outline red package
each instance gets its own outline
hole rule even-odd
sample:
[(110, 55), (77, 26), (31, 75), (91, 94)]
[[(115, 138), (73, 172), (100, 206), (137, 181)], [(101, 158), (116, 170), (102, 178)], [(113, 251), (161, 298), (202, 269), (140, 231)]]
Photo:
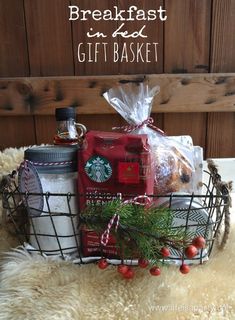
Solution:
[[(118, 193), (122, 193), (122, 199), (130, 199), (131, 196), (136, 195), (153, 194), (154, 178), (151, 151), (146, 134), (141, 135), (127, 134), (108, 132), (91, 131), (86, 134), (86, 138), (83, 149), (79, 151), (78, 162), (78, 187), (79, 193), (83, 196), (79, 196), (79, 204), (80, 210), (84, 209), (87, 203), (109, 201), (117, 197)], [(100, 253), (100, 236), (89, 230), (82, 230), (83, 253), (85, 256)], [(102, 252), (112, 256), (116, 253), (114, 240), (111, 236), (106, 248), (102, 248)]]

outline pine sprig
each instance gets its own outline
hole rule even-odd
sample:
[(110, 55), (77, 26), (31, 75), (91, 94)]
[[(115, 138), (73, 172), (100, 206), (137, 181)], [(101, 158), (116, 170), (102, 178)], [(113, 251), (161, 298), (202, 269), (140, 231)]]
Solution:
[(185, 228), (173, 228), (173, 214), (171, 210), (167, 208), (162, 208), (154, 207), (146, 208), (143, 206), (130, 203), (124, 203), (120, 200), (114, 200), (101, 205), (97, 204), (92, 204), (88, 205), (81, 215), (81, 221), (89, 228), (101, 234), (105, 231), (110, 220), (115, 214), (118, 214), (120, 218), (117, 232), (115, 232), (114, 228), (111, 228), (111, 234), (115, 237), (117, 249), (120, 254), (122, 259), (127, 259), (139, 257), (147, 259), (153, 263), (159, 262), (162, 258), (160, 251), (162, 247), (173, 248), (180, 251), (189, 243), (191, 237), (189, 233), (185, 232)]

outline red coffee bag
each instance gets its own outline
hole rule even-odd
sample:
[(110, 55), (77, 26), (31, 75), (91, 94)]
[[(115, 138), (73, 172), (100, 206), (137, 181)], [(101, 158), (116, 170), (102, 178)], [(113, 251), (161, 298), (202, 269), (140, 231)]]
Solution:
[[(78, 164), (78, 180), (79, 200), (79, 204), (80, 210), (84, 209), (87, 204), (113, 200), (119, 192), (122, 194), (122, 199), (129, 199), (134, 196), (146, 194), (153, 194), (154, 178), (151, 150), (148, 141), (147, 134), (139, 135), (108, 132), (91, 131), (87, 133), (83, 149), (79, 151)], [(83, 253), (85, 256), (100, 253), (100, 236), (91, 230), (82, 230)], [(116, 254), (115, 242), (112, 236), (106, 247), (102, 248), (102, 252), (112, 256)]]

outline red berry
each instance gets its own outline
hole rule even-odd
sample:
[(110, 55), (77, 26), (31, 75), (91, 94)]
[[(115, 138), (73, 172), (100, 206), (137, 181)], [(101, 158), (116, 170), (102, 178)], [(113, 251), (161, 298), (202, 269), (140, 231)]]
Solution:
[(159, 267), (155, 266), (153, 267), (148, 271), (152, 274), (151, 275), (155, 276), (159, 276), (161, 273), (161, 271)]
[(106, 259), (102, 259), (98, 261), (98, 267), (101, 269), (106, 269), (108, 267), (108, 263)]
[(192, 242), (192, 243), (197, 249), (201, 249), (205, 247), (206, 243), (205, 239), (201, 236), (197, 236), (199, 237), (194, 238)]
[(186, 257), (190, 259), (194, 257), (198, 254), (198, 249), (193, 245), (189, 245), (185, 250), (185, 255), (188, 256)]
[(138, 263), (139, 267), (144, 268), (145, 268), (149, 265), (149, 261), (146, 259), (140, 258), (138, 261)]
[(182, 274), (186, 274), (189, 273), (190, 269), (190, 267), (186, 264), (183, 263), (180, 267), (180, 271)]
[(118, 265), (117, 269), (119, 273), (123, 274), (127, 272), (129, 268), (127, 265), (121, 264), (119, 265)]
[(169, 257), (170, 255), (170, 251), (167, 247), (163, 247), (163, 249), (162, 247), (160, 251), (163, 257)]
[(130, 267), (128, 267), (128, 269), (124, 274), (123, 272), (123, 277), (126, 279), (132, 279), (134, 276), (134, 270)]

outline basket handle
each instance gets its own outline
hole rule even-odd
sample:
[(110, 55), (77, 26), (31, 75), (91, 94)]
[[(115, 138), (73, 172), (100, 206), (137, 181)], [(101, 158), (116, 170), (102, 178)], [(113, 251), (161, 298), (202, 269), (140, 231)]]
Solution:
[(230, 194), (232, 190), (232, 181), (227, 182), (221, 181), (221, 177), (218, 172), (218, 169), (213, 160), (209, 160), (207, 161), (208, 165), (208, 168), (212, 176), (212, 180), (214, 185), (215, 186), (217, 191), (217, 195), (221, 195), (224, 196), (224, 204), (225, 202), (224, 211), (224, 230), (222, 235), (221, 227), (221, 223), (219, 229), (216, 235), (216, 239), (218, 248), (222, 250), (225, 246), (228, 240), (230, 231), (231, 224), (230, 223), (230, 210), (232, 203), (231, 195)]

